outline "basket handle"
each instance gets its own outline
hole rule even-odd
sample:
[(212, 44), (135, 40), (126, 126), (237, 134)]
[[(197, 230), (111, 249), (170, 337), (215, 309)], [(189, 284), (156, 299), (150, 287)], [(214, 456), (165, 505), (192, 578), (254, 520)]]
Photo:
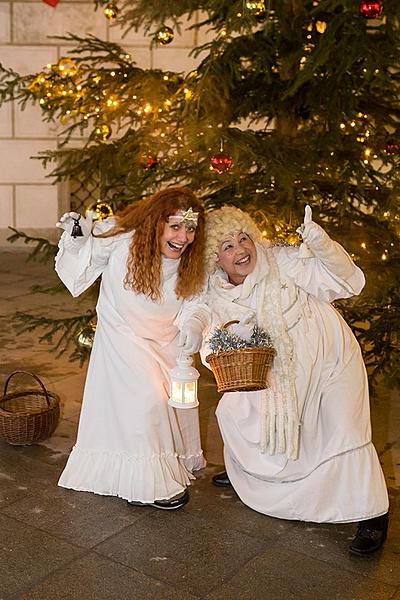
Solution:
[(227, 322), (222, 326), (223, 329), (227, 329), (230, 326), (234, 324), (236, 324), (240, 322), (239, 320), (231, 320)]
[(48, 394), (48, 393), (43, 383), (40, 378), (36, 375), (32, 373), (24, 371), (20, 370), (22, 371), (14, 371), (14, 372), (10, 374), (5, 383), (4, 388), (3, 399), (0, 399), (0, 404), (4, 401), (4, 397), (6, 396), (8, 386), (11, 379), (12, 378), (17, 374), (23, 374), (28, 375), (32, 377), (39, 383), (46, 398), (47, 403), (50, 408), (51, 405), (50, 400)]

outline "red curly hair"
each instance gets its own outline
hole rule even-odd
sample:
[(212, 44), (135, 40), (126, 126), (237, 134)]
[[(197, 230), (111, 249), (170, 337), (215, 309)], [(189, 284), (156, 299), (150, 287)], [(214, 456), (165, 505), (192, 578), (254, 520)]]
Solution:
[(178, 274), (175, 292), (178, 298), (184, 299), (192, 297), (199, 293), (203, 287), (205, 278), (204, 261), (204, 208), (202, 203), (189, 188), (182, 186), (173, 186), (163, 190), (128, 207), (117, 216), (117, 222), (111, 230), (96, 237), (108, 237), (132, 231), (136, 231), (130, 244), (127, 266), (127, 271), (124, 281), (125, 286), (131, 288), (134, 292), (143, 294), (156, 301), (161, 300), (161, 262), (162, 258), (160, 240), (169, 217), (180, 211), (185, 211), (191, 207), (193, 211), (199, 213), (195, 239), (186, 249), (180, 259)]

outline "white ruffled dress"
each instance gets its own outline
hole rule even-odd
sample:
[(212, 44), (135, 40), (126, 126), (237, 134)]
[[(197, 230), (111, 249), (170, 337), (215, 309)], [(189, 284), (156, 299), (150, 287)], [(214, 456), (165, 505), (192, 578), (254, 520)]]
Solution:
[[(192, 472), (204, 467), (205, 463), (201, 448), (198, 409), (173, 409), (167, 403), (169, 392), (169, 371), (174, 367), (178, 352), (176, 319), (182, 307), (182, 301), (176, 298), (175, 289), (179, 260), (162, 258), (163, 282), (161, 302), (155, 302), (141, 294), (137, 294), (123, 285), (131, 233), (108, 238), (90, 237), (81, 248), (76, 247), (68, 234), (64, 233), (60, 240), (56, 263), (56, 271), (73, 296), (77, 296), (89, 287), (101, 275), (102, 279), (97, 307), (97, 327), (88, 370), (80, 419), (77, 440), (59, 481), (61, 487), (104, 495), (117, 496), (130, 501), (152, 502), (157, 499), (168, 499), (183, 491), (194, 477)], [(112, 222), (96, 223), (96, 233), (109, 229)]]

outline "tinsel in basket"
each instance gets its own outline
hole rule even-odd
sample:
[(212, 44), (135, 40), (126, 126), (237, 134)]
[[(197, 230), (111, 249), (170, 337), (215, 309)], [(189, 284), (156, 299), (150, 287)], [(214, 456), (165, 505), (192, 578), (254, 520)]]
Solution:
[(272, 340), (271, 339), (267, 332), (254, 325), (251, 337), (249, 341), (247, 341), (229, 332), (229, 330), (222, 327), (216, 328), (211, 335), (208, 342), (210, 348), (213, 353), (217, 354), (220, 352), (244, 348), (273, 348)]

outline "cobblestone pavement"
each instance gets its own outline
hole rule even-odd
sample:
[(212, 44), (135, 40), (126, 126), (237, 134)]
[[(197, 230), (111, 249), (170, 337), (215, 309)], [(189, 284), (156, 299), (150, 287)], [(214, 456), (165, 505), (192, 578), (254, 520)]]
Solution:
[(71, 316), (85, 310), (88, 300), (57, 295), (32, 294), (31, 286), (37, 283), (51, 285), (57, 282), (51, 266), (25, 262), (28, 253), (19, 248), (1, 252), (0, 269), (0, 334), (1, 350), (0, 383), (15, 369), (38, 373), (49, 389), (61, 395), (62, 419), (54, 435), (43, 443), (32, 446), (12, 446), (0, 440), (0, 600), (137, 600), (187, 600), (200, 598), (210, 600), (276, 600), (280, 599), (333, 600), (400, 600), (400, 525), (399, 521), (400, 455), (400, 400), (398, 390), (389, 390), (382, 384), (371, 401), (374, 439), (385, 473), (391, 499), (391, 521), (388, 540), (382, 552), (368, 558), (353, 557), (347, 553), (347, 546), (354, 533), (354, 525), (320, 525), (269, 518), (245, 507), (232, 490), (222, 490), (210, 485), (210, 478), (222, 465), (222, 445), (214, 414), (218, 396), (209, 373), (203, 370), (200, 382), (200, 408), (202, 439), (208, 464), (191, 487), (191, 500), (183, 509), (167, 513), (147, 507), (130, 507), (123, 500), (57, 488), (56, 483), (75, 438), (85, 371), (64, 356), (57, 360), (51, 345), (38, 342), (38, 332), (17, 334), (10, 318), (18, 310), (38, 315)]

